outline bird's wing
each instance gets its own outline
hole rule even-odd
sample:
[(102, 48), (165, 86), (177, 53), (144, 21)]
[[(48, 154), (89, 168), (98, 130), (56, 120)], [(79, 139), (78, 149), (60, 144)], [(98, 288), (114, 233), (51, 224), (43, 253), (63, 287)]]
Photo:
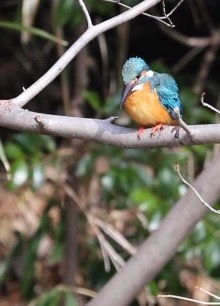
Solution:
[(156, 75), (150, 80), (152, 89), (154, 90), (163, 106), (169, 111), (171, 115), (174, 119), (178, 119), (175, 110), (178, 107), (179, 111), (181, 115), (183, 111), (183, 106), (180, 100), (178, 87), (173, 77), (167, 74), (159, 74), (157, 75)]

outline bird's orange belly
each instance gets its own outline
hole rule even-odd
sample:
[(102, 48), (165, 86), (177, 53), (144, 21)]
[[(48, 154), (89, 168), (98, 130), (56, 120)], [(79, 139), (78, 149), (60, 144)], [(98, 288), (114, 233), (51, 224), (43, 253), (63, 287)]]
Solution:
[(125, 108), (127, 112), (134, 121), (138, 124), (142, 126), (150, 127), (155, 126), (158, 124), (167, 125), (177, 125), (177, 121), (173, 119), (168, 111), (162, 105), (155, 93), (151, 89), (147, 82), (142, 90), (138, 90), (131, 93), (128, 97), (125, 102)]

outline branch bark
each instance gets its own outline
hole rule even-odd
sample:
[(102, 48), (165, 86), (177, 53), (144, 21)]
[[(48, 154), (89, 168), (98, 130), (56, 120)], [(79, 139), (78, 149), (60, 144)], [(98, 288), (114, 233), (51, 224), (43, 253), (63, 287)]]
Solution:
[(220, 142), (220, 124), (194, 125), (188, 127), (192, 132), (193, 135), (192, 140), (187, 133), (180, 127), (179, 137), (175, 138), (175, 132), (172, 132), (173, 128), (172, 126), (167, 127), (160, 133), (152, 138), (151, 133), (151, 129), (146, 129), (140, 140), (137, 138), (137, 129), (133, 129), (120, 126), (113, 124), (111, 118), (106, 120), (74, 117), (51, 115), (32, 112), (25, 110), (8, 100), (0, 100), (0, 113), (1, 115), (0, 126), (20, 131), (37, 133), (68, 138), (74, 138), (94, 141), (119, 147), (130, 148), (145, 148), (143, 149), (159, 147), (179, 147), (185, 145), (212, 144)]
[[(207, 209), (195, 195), (193, 191), (189, 190), (186, 195), (179, 200), (161, 224), (158, 230), (154, 231), (151, 235), (142, 245), (137, 252), (128, 262), (126, 266), (113, 277), (94, 299), (89, 302), (86, 306), (110, 306), (114, 305), (127, 306), (135, 297), (144, 286), (148, 283), (159, 273), (166, 263), (170, 260), (177, 250), (179, 246), (191, 231), (197, 222), (207, 213)], [(208, 201), (212, 205), (220, 198), (220, 154), (210, 164), (199, 176), (195, 181), (194, 186), (199, 192), (201, 196)]]

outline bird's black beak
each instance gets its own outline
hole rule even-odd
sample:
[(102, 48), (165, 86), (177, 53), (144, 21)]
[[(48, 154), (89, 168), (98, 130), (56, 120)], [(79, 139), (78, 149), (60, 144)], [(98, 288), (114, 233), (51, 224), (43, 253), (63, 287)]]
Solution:
[(135, 86), (131, 84), (129, 82), (126, 86), (125, 91), (124, 89), (124, 93), (120, 104), (120, 109), (122, 108), (125, 101), (132, 90), (132, 88)]

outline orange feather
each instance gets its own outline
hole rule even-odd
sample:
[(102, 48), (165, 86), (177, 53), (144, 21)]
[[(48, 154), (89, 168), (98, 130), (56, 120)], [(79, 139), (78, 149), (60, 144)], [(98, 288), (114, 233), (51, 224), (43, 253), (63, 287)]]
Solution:
[(167, 110), (163, 106), (155, 92), (152, 89), (149, 82), (142, 84), (143, 88), (132, 91), (127, 98), (124, 104), (125, 108), (127, 112), (134, 121), (139, 125), (147, 127), (151, 127), (155, 126), (159, 124), (166, 125), (177, 125), (177, 120), (173, 119)]

